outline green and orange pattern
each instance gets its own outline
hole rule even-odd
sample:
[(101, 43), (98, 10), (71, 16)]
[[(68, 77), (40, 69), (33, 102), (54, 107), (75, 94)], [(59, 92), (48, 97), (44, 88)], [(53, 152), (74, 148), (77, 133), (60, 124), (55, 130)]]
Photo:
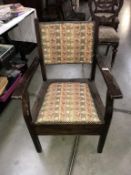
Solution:
[(45, 64), (56, 64), (75, 63), (90, 63), (92, 62), (93, 44), (93, 40), (94, 24), (90, 22), (91, 23), (85, 23), (80, 22), (82, 23), (64, 23), (60, 24), (56, 23), (52, 24), (45, 23), (40, 23), (40, 27), (42, 42), (42, 47), (44, 56), (44, 60)]
[(95, 123), (99, 124), (100, 120), (96, 111), (94, 103), (87, 83), (68, 82), (60, 83), (62, 82), (58, 83), (53, 83), (49, 85), (46, 95), (38, 116), (37, 121), (36, 123), (41, 124), (48, 124), (46, 123), (52, 124), (56, 123), (61, 124), (67, 123), (71, 124), (71, 123), (75, 124), (79, 123), (83, 124), (87, 123), (88, 124)]

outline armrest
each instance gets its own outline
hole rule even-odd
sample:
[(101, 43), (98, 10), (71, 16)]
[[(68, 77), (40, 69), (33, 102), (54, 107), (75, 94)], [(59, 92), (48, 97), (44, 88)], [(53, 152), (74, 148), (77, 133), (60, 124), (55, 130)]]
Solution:
[(100, 70), (102, 74), (104, 79), (107, 86), (108, 91), (110, 96), (112, 99), (115, 98), (122, 98), (123, 96), (118, 84), (117, 83), (115, 79), (112, 75), (108, 67), (104, 65), (104, 64), (101, 58), (103, 56), (98, 55), (100, 56), (97, 55), (97, 63)]
[(39, 59), (38, 58), (34, 58), (33, 62), (32, 63), (23, 76), (20, 83), (17, 87), (13, 94), (12, 93), (12, 98), (15, 99), (22, 99), (22, 95), (23, 95), (26, 89), (27, 89), (32, 77), (35, 72), (37, 68), (39, 63)]

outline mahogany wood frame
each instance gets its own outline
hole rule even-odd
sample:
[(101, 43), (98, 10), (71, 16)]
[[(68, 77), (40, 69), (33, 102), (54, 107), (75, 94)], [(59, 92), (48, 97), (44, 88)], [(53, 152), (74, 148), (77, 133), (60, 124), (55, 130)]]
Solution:
[[(38, 43), (39, 57), (34, 59), (31, 65), (23, 77), (23, 80), (18, 87), (12, 96), (12, 98), (19, 99), (23, 102), (22, 103), (23, 115), (28, 129), (34, 144), (37, 151), (38, 152), (42, 152), (42, 148), (39, 141), (38, 136), (41, 135), (77, 135), (75, 134), (82, 135), (99, 135), (100, 137), (98, 147), (97, 149), (99, 153), (101, 153), (103, 149), (106, 138), (111, 121), (113, 112), (113, 105), (114, 99), (122, 98), (122, 94), (120, 89), (118, 85), (107, 67), (103, 64), (101, 60), (98, 56), (96, 57), (97, 40), (96, 40), (94, 50), (94, 55), (91, 73), (91, 77), (88, 81), (88, 79), (75, 80), (68, 79), (70, 80), (47, 80), (46, 75), (46, 71), (45, 66), (43, 60), (43, 55), (41, 45), (41, 40), (39, 31), (39, 27), (38, 20), (35, 21), (35, 22), (37, 38)], [(98, 114), (101, 118), (101, 124), (45, 124), (36, 124), (35, 121), (36, 119), (42, 103), (44, 99), (44, 95), (49, 84), (55, 81), (55, 82), (64, 81), (77, 81), (88, 82), (96, 107)], [(42, 73), (43, 81), (43, 83), (38, 94), (36, 98), (36, 100), (32, 109), (30, 107), (29, 95), (28, 91), (28, 87), (30, 83), (32, 77), (35, 72), (36, 71), (39, 64), (40, 64)], [(95, 85), (95, 78), (96, 66), (98, 65), (107, 86), (107, 91), (106, 104), (105, 108), (104, 106)], [(95, 34), (95, 38), (97, 39), (97, 28), (96, 26)]]

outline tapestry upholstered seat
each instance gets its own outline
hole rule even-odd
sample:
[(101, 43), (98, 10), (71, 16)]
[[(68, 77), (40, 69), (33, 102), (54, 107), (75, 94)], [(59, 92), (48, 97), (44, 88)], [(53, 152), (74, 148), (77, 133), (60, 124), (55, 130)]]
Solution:
[(87, 83), (65, 82), (67, 83), (52, 83), (48, 88), (43, 102), (36, 122), (38, 124), (50, 123), (51, 124), (57, 123), (61, 124), (72, 123), (79, 123), (83, 124), (87, 123), (101, 123), (101, 121), (98, 116), (94, 102)]

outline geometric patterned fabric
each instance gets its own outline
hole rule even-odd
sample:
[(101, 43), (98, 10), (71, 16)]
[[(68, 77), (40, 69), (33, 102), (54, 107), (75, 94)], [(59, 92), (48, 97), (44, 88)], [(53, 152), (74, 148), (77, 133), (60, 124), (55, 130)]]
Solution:
[(55, 23), (51, 24), (47, 23), (40, 23), (40, 28), (42, 47), (44, 58), (44, 63), (47, 64), (56, 64), (77, 63), (92, 63), (93, 52), (94, 42), (94, 23), (92, 22), (82, 22), (78, 23), (72, 22), (66, 22), (62, 23)]
[(58, 83), (54, 83), (50, 84), (48, 88), (42, 105), (36, 122), (38, 124), (68, 124), (100, 124), (101, 122), (96, 111), (95, 107), (89, 87), (87, 83), (71, 82), (60, 82)]

